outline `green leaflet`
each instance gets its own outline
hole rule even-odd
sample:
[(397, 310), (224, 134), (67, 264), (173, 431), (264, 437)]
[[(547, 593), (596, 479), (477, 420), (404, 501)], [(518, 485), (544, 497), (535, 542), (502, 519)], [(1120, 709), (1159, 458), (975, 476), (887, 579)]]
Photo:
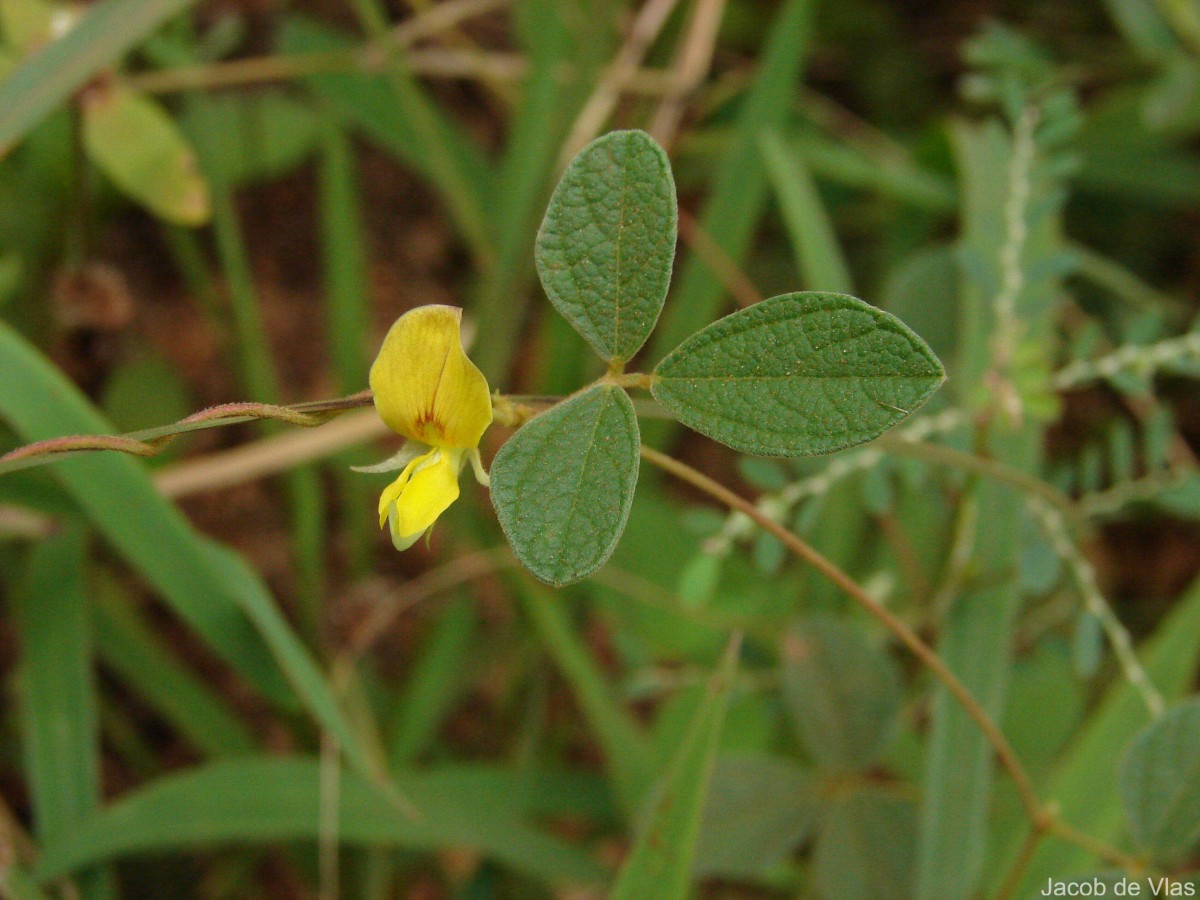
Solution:
[(210, 215), (209, 189), (198, 170), (195, 155), (172, 119), (158, 103), (136, 92), (117, 86), (91, 90), (84, 95), (84, 140), (89, 156), (123, 192), (168, 222), (195, 227), (205, 223)]
[(814, 852), (816, 880), (822, 896), (844, 900), (873, 900), (884, 897), (900, 900), (914, 896), (912, 886), (912, 862), (915, 857), (916, 811), (908, 799), (884, 794), (859, 791), (838, 799), (826, 815)]
[(1120, 771), (1119, 787), (1132, 832), (1139, 844), (1157, 853), (1166, 854), (1188, 848), (1200, 835), (1200, 699), (1194, 699), (1167, 712), (1142, 732), (1127, 752)]
[(812, 772), (786, 757), (743, 753), (717, 758), (704, 808), (692, 873), (698, 876), (713, 875), (738, 878), (751, 876), (782, 860), (808, 836), (818, 821), (822, 806), (821, 784)]
[(556, 587), (582, 579), (606, 562), (624, 530), (637, 481), (640, 435), (632, 403), (622, 389), (601, 383), (526, 423), (498, 452), (493, 462), (491, 495), (500, 523), (518, 559), (538, 578)]
[(801, 456), (828, 453), (874, 439), (918, 408), (944, 380), (942, 364), (922, 340), (895, 317), (852, 297), (835, 293), (803, 292), (777, 296), (721, 319), (686, 340), (658, 365), (652, 391), (655, 397), (684, 424), (739, 451), (767, 456)]
[(815, 616), (798, 623), (783, 640), (781, 679), (784, 699), (800, 739), (812, 758), (825, 768), (836, 771), (863, 769), (875, 762), (896, 730), (902, 699), (900, 676), (888, 654), (868, 643), (861, 628), (831, 617)]
[(605, 359), (628, 360), (642, 347), (658, 320), (670, 282), (677, 232), (677, 204), (673, 178), (666, 154), (650, 136), (640, 131), (618, 131), (605, 135), (586, 146), (568, 166), (553, 195), (537, 238), (534, 255), (542, 283), (553, 305)]

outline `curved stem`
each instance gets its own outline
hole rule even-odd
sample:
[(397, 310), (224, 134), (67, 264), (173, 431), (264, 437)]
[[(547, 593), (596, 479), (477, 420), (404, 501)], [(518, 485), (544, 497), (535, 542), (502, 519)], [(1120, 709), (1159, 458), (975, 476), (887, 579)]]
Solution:
[(766, 516), (750, 502), (692, 467), (658, 451), (643, 446), (640, 453), (647, 461), (708, 494), (725, 505), (744, 514), (801, 558), (813, 566), (892, 632), (934, 675), (955, 698), (985, 736), (1016, 787), (1026, 814), (1035, 827), (1046, 820), (1047, 815), (1027, 773), (1005, 736), (977, 700), (933, 650), (905, 623), (867, 594), (864, 589), (837, 566), (797, 536)]

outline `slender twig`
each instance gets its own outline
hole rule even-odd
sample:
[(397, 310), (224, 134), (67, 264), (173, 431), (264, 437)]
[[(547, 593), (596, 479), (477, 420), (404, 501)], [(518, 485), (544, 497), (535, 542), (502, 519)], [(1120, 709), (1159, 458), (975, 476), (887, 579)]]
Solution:
[(704, 492), (725, 505), (741, 512), (820, 572), (879, 621), (919, 659), (955, 698), (984, 735), (1014, 783), (1023, 806), (1031, 822), (1038, 823), (1047, 815), (1027, 773), (1005, 736), (977, 700), (933, 650), (901, 620), (871, 597), (860, 585), (833, 563), (793, 533), (760, 512), (752, 503), (689, 465), (643, 445), (641, 453), (647, 461)]
[(662, 100), (648, 129), (649, 133), (662, 145), (668, 147), (672, 144), (688, 101), (699, 88), (710, 70), (720, 24), (727, 0), (696, 0), (688, 31), (676, 55), (672, 70), (675, 86)]
[(1141, 697), (1152, 718), (1158, 718), (1165, 710), (1165, 701), (1138, 660), (1130, 634), (1120, 621), (1098, 586), (1094, 567), (1072, 541), (1062, 515), (1039, 498), (1030, 498), (1029, 506), (1040, 522), (1053, 549), (1066, 566), (1088, 613), (1099, 621), (1107, 637), (1125, 679)]

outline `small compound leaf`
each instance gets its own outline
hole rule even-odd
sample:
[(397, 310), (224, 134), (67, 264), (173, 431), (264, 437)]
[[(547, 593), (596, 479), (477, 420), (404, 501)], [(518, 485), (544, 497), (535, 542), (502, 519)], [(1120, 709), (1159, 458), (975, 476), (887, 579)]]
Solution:
[(1135, 740), (1124, 758), (1119, 777), (1120, 790), (1134, 839), (1144, 847), (1161, 855), (1189, 848), (1200, 836), (1200, 697), (1170, 710), (1146, 728)]
[(777, 296), (721, 319), (687, 339), (658, 365), (651, 392), (682, 423), (739, 451), (768, 456), (801, 456), (828, 453), (874, 439), (917, 409), (945, 379), (942, 365), (923, 340), (896, 318), (855, 298), (835, 293), (805, 292)]
[(156, 101), (121, 86), (99, 86), (84, 93), (84, 141), (89, 156), (122, 192), (163, 219), (180, 225), (199, 226), (209, 219), (210, 205), (208, 187), (198, 170), (195, 154), (167, 112)]
[(664, 150), (644, 131), (617, 131), (604, 136), (587, 145), (568, 166), (553, 195), (537, 237), (535, 259), (542, 284), (555, 307), (604, 359), (628, 360), (647, 340), (661, 312), (671, 277), (677, 230), (677, 200), (670, 165)]
[(632, 403), (623, 390), (607, 385), (597, 385), (528, 422), (496, 453), (491, 472), (491, 495), (499, 520), (518, 559), (539, 579), (558, 587), (582, 579), (608, 561), (625, 527), (638, 476), (640, 435)]
[(800, 739), (810, 754), (824, 768), (841, 771), (866, 768), (876, 760), (896, 730), (902, 698), (898, 671), (886, 652), (869, 644), (861, 629), (848, 622), (826, 617), (812, 617), (795, 626), (783, 640), (781, 678), (784, 698)]

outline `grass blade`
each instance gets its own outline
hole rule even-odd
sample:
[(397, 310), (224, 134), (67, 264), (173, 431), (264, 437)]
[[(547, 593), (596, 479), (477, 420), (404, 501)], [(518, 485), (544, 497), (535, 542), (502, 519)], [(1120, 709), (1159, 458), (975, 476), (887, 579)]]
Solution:
[[(276, 843), (295, 840), (313, 841), (318, 837), (321, 804), (319, 760), (308, 757), (256, 757), (217, 762), (165, 777), (120, 799), (44, 851), (34, 873), (44, 880), (96, 863), (137, 853), (192, 852), (195, 846), (220, 842)], [(473, 848), (523, 873), (555, 883), (602, 883), (606, 873), (590, 856), (523, 822), (524, 810), (489, 802), (500, 790), (484, 792), (477, 778), (464, 780), (453, 772), (444, 778), (437, 771), (400, 778), (394, 787), (416, 802), (423, 814), (417, 819), (400, 816), (378, 788), (351, 772), (341, 773), (338, 837), (342, 845), (389, 846), (428, 852), (462, 845)], [(515, 785), (510, 779), (499, 786), (511, 792)]]
[(833, 226), (804, 159), (788, 149), (777, 131), (771, 129), (760, 136), (760, 146), (768, 178), (777, 198), (792, 246), (796, 263), (805, 289), (854, 294), (853, 283)]
[(696, 713), (686, 736), (670, 766), (645, 828), (641, 832), (611, 894), (612, 900), (641, 900), (650, 896), (662, 900), (683, 900), (687, 896), (695, 847), (703, 816), (704, 804), (736, 670), (741, 643), (740, 633), (732, 638), (716, 671), (709, 682), (706, 696)]
[[(63, 460), (53, 470), (108, 542), (157, 589), (174, 610), (198, 632), (219, 656), (279, 705), (294, 706), (298, 695), (321, 724), (336, 737), (349, 758), (369, 772), (368, 758), (341, 713), (326, 679), (275, 605), (261, 579), (236, 554), (199, 536), (176, 508), (160, 497), (140, 463), (119, 454), (94, 454)], [(0, 382), (7, 386), (0, 394), (0, 413), (23, 439), (29, 441), (75, 433), (110, 433), (111, 429), (76, 388), (9, 327), (0, 322)]]
[[(76, 526), (62, 531), (35, 546), (30, 555), (27, 578), (19, 597), (16, 618), (20, 632), (23, 668), (20, 687), (23, 739), (36, 835), (44, 842), (52, 842), (70, 833), (98, 805), (100, 798), (99, 730), (88, 607), (84, 579), (86, 540), (83, 528)], [(110, 896), (113, 889), (104, 872), (91, 871), (80, 877), (89, 896)]]

